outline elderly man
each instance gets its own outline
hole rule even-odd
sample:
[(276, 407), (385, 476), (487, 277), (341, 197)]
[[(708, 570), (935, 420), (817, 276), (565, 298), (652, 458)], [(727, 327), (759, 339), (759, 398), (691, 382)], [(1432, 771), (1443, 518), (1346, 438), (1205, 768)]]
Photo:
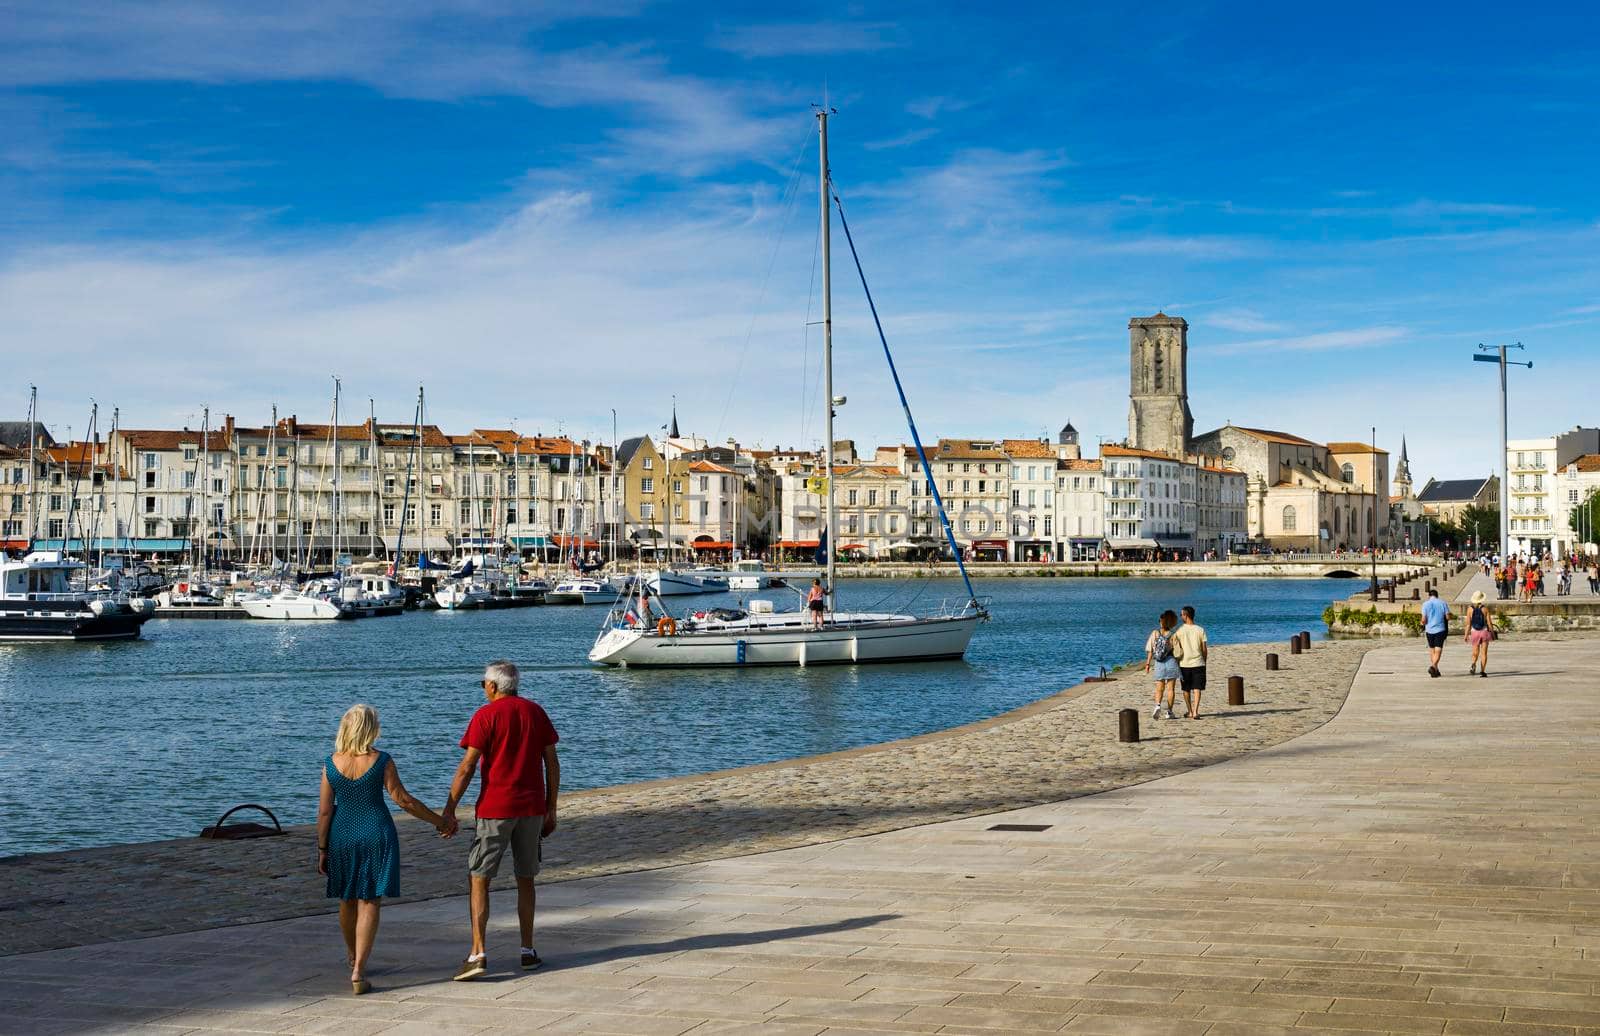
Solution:
[(475, 810), (476, 835), (468, 857), (470, 880), (471, 951), (454, 977), (456, 981), (474, 980), (487, 972), (486, 945), (490, 884), (508, 847), (511, 852), (517, 885), (521, 943), (521, 967), (530, 970), (543, 965), (534, 948), (535, 879), (540, 867), (540, 840), (556, 830), (560, 769), (556, 749), (558, 735), (541, 705), (519, 696), (519, 675), (516, 665), (504, 660), (488, 663), (481, 685), (488, 703), (476, 710), (459, 745), (466, 750), (453, 780), (443, 814), (450, 831), (456, 828), (455, 808), (469, 788), (475, 771), (481, 770), (480, 791)]

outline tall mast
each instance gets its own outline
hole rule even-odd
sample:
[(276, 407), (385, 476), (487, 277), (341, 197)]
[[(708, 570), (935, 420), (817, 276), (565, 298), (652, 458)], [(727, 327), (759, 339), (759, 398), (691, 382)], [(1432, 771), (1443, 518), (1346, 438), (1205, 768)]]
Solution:
[(381, 513), (381, 474), (375, 416), (375, 400), (369, 396), (369, 447), (371, 451), (370, 474), (372, 481), (372, 490), (369, 495), (372, 519), (369, 525), (369, 557), (376, 557), (377, 531)]
[(28, 536), (30, 547), (37, 534), (38, 522), (37, 518), (38, 476), (35, 453), (37, 436), (37, 387), (30, 384), (30, 399), (28, 417), (28, 473), (29, 495), (29, 523)]
[(334, 378), (333, 421), (330, 432), (333, 468), (331, 512), (332, 518), (332, 530), (330, 548), (330, 559), (331, 567), (337, 570), (337, 564), (340, 535), (340, 507), (341, 467), (339, 425), (340, 397), (340, 380), (337, 376)]
[(824, 108), (817, 112), (819, 128), (819, 185), (823, 327), (825, 467), (823, 483), (826, 497), (823, 544), (825, 548), (826, 600), (831, 611), (835, 606), (836, 505), (832, 479), (835, 466), (834, 403), (832, 355), (831, 290), (831, 224), (829, 204), (828, 111)]
[(203, 408), (199, 478), (200, 518), (199, 527), (201, 531), (200, 568), (202, 573), (209, 571), (210, 553), (208, 540), (209, 532), (208, 524), (209, 510), (209, 406)]
[(522, 469), (520, 462), (520, 436), (513, 425), (514, 440), (513, 469), (514, 485), (511, 516), (506, 525), (506, 539), (511, 541), (520, 564), (521, 558), (520, 536), (513, 539), (512, 529), (514, 524), (520, 527), (521, 509)]

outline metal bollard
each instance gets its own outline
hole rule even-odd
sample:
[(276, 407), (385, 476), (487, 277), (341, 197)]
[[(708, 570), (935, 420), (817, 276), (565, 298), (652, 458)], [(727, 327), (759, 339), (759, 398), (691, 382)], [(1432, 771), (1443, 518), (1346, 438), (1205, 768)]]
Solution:
[(1242, 676), (1234, 675), (1228, 677), (1227, 689), (1228, 693), (1228, 706), (1241, 706), (1245, 704), (1244, 695), (1244, 680)]
[(1309, 631), (1303, 630), (1298, 633), (1301, 644), (1302, 650), (1309, 651), (1311, 647), (1311, 635)]
[(1389, 603), (1394, 603), (1396, 598), (1395, 584), (1390, 583), (1388, 587), (1387, 599)]
[(1290, 654), (1295, 655), (1300, 654), (1302, 650), (1301, 641), (1298, 634), (1292, 636), (1289, 643), (1290, 647)]
[(1277, 671), (1279, 668), (1279, 656), (1275, 653), (1268, 653), (1266, 656), (1265, 667), (1267, 671)]
[(1413, 588), (1411, 598), (1413, 600), (1420, 600), (1420, 592), (1417, 588)]
[(1118, 711), (1118, 740), (1125, 743), (1140, 742), (1138, 710), (1131, 708), (1125, 708)]

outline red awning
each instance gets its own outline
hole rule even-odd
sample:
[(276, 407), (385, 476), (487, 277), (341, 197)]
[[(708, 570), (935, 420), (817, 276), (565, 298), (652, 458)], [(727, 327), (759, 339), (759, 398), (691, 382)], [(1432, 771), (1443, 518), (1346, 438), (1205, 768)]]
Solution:
[(857, 543), (846, 544), (838, 548), (842, 551), (859, 551), (867, 549), (865, 545)]
[(974, 540), (972, 546), (976, 549), (1005, 549), (1008, 545), (1008, 541), (1003, 539), (998, 540)]
[(557, 534), (551, 538), (554, 545), (562, 548), (575, 547), (582, 549), (598, 549), (600, 545), (598, 541), (591, 539), (585, 539), (580, 537)]
[(778, 543), (779, 549), (810, 549), (814, 550), (820, 546), (820, 540), (797, 541), (791, 540), (783, 540)]
[(0, 540), (0, 549), (20, 551), (26, 551), (30, 544), (30, 540), (25, 539), (12, 539)]
[(729, 541), (697, 541), (689, 545), (696, 550), (729, 550), (733, 549), (733, 544)]

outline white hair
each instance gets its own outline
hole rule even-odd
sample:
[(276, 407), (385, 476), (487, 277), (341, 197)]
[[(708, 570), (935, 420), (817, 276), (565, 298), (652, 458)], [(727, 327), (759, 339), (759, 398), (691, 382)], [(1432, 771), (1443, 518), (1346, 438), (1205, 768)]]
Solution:
[(484, 680), (492, 684), (499, 694), (516, 695), (519, 687), (519, 671), (515, 664), (507, 660), (496, 660), (487, 664), (484, 674)]

